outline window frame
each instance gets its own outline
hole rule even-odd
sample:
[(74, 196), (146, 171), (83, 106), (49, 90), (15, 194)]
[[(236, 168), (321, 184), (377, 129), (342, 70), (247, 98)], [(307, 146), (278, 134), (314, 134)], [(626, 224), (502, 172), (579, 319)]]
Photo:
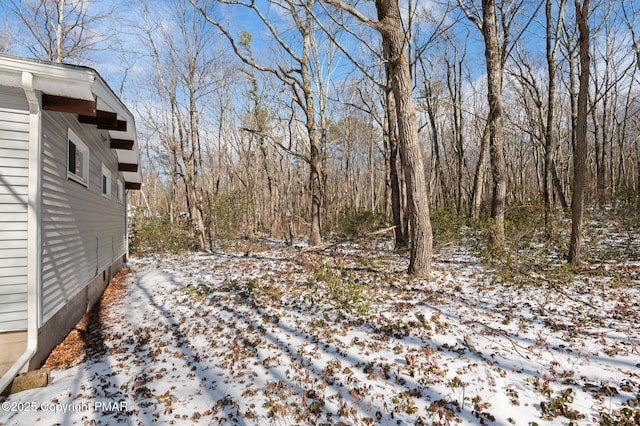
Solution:
[[(111, 199), (112, 197), (112, 174), (108, 167), (102, 162), (101, 167), (100, 191), (102, 196)], [(106, 179), (106, 185), (105, 182), (105, 177)], [(105, 191), (106, 188), (106, 193)]]
[[(68, 128), (67, 145), (67, 175), (68, 179), (72, 180), (88, 188), (89, 184), (89, 179), (90, 151), (86, 144), (75, 134), (71, 128)], [(74, 171), (70, 170), (72, 166), (71, 161), (71, 144), (74, 148), (73, 155), (74, 164), (73, 167)], [(78, 153), (82, 154), (79, 164), (77, 159)], [(75, 173), (78, 166), (79, 165), (79, 173)]]
[(117, 179), (116, 182), (116, 200), (120, 203), (124, 203), (124, 184), (121, 179)]

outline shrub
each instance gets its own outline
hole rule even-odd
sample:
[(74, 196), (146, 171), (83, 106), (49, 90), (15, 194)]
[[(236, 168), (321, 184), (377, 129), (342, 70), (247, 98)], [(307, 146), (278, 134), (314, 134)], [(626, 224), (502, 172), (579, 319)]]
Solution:
[(245, 191), (237, 190), (226, 193), (216, 195), (210, 205), (210, 209), (207, 213), (213, 229), (216, 238), (225, 239), (232, 239), (242, 235), (248, 235), (252, 234), (255, 220), (255, 203)]
[(335, 304), (336, 308), (341, 312), (352, 313), (358, 315), (363, 315), (367, 313), (369, 309), (370, 302), (367, 296), (367, 286), (356, 278), (346, 269), (339, 265), (332, 266), (327, 263), (323, 264), (313, 269), (308, 285), (312, 286), (321, 283), (325, 286), (329, 297)]
[(172, 224), (168, 215), (154, 216), (146, 216), (142, 210), (135, 210), (132, 216), (130, 216), (129, 228), (129, 249), (132, 254), (139, 257), (160, 253), (177, 253), (194, 249), (195, 236), (189, 230), (188, 223), (184, 220), (177, 221)]
[(640, 228), (640, 193), (638, 192), (628, 190), (619, 193), (613, 200), (613, 204), (611, 212), (615, 217), (613, 219), (619, 219), (621, 226), (628, 229), (639, 230)]
[(387, 225), (387, 220), (384, 214), (367, 210), (352, 210), (348, 209), (341, 212), (338, 216), (335, 223), (334, 230), (339, 236), (347, 238), (352, 238), (365, 235), (365, 234), (373, 232)]
[(457, 244), (461, 243), (465, 236), (465, 230), (468, 224), (469, 220), (464, 214), (461, 214), (451, 209), (443, 209), (432, 211), (431, 220), (434, 241), (434, 245)]

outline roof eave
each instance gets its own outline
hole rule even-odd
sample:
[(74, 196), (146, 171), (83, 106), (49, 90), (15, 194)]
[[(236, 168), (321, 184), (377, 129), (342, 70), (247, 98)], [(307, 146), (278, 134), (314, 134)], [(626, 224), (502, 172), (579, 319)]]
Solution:
[[(45, 94), (95, 102), (98, 110), (111, 112), (117, 114), (118, 119), (127, 122), (126, 131), (114, 130), (107, 130), (111, 139), (121, 139), (134, 141), (130, 150), (114, 149), (120, 163), (140, 164), (134, 117), (131, 113), (115, 94), (96, 70), (87, 67), (56, 63), (19, 57), (6, 54), (0, 54), (0, 85), (22, 88), (22, 73), (26, 71), (33, 75), (33, 88)], [(139, 166), (137, 172), (126, 172), (125, 181), (139, 184), (143, 181)]]

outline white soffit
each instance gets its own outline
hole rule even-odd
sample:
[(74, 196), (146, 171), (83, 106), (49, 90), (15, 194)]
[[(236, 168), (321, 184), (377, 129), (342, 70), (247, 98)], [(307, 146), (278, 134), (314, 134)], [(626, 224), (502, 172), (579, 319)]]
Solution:
[(92, 101), (96, 98), (92, 92), (91, 87), (95, 81), (93, 73), (85, 68), (44, 62), (2, 54), (0, 58), (0, 85), (22, 88), (21, 78), (23, 70), (30, 73), (34, 76), (33, 83), (34, 89), (52, 95)]
[(134, 183), (141, 183), (141, 178), (139, 173), (137, 172), (131, 172), (123, 171), (125, 172), (121, 172), (124, 178), (125, 182)]
[(118, 149), (117, 148), (116, 153), (118, 160), (119, 163), (136, 164), (138, 163), (138, 158), (137, 151), (135, 150), (124, 150)]

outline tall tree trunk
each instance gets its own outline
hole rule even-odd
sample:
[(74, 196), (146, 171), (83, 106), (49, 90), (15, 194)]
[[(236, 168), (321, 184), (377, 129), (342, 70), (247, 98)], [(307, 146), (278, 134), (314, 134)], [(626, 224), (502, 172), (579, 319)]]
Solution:
[(494, 223), (494, 228), (492, 236), (492, 243), (499, 247), (505, 244), (504, 218), (506, 205), (507, 170), (505, 156), (503, 124), (502, 78), (503, 74), (503, 68), (497, 29), (496, 0), (482, 0), (483, 16), (482, 31), (485, 43), (485, 54), (487, 71), (489, 112), (488, 119), (491, 163), (494, 186), (492, 204), (492, 216)]
[(576, 21), (579, 31), (579, 52), (580, 64), (579, 87), (577, 106), (576, 137), (573, 156), (574, 160), (574, 184), (572, 200), (572, 230), (568, 257), (568, 261), (574, 265), (578, 265), (581, 260), (582, 236), (584, 209), (584, 193), (586, 181), (587, 139), (588, 97), (590, 66), (588, 12), (590, 0), (585, 0), (581, 5), (581, 0), (575, 0)]
[[(427, 113), (431, 130), (432, 154), (432, 160), (431, 175), (429, 185), (429, 191), (431, 199), (435, 199), (434, 204), (437, 209), (438, 205), (437, 199), (440, 198), (442, 200), (442, 205), (446, 206), (449, 201), (449, 195), (448, 186), (446, 182), (443, 169), (440, 146), (439, 133), (437, 122), (438, 104), (431, 86), (428, 82), (425, 88), (427, 95), (425, 101), (427, 109)], [(438, 191), (438, 184), (440, 187), (440, 191)], [(440, 197), (438, 196), (440, 192)]]
[(559, 39), (557, 29), (561, 27), (561, 23), (563, 19), (564, 5), (564, 0), (561, 0), (559, 5), (558, 22), (555, 32), (553, 27), (552, 0), (546, 0), (546, 53), (548, 76), (548, 86), (547, 109), (545, 144), (544, 173), (544, 186), (543, 191), (545, 211), (545, 232), (549, 238), (551, 235), (552, 226), (551, 222), (554, 205), (554, 199), (553, 195), (554, 185), (554, 158), (556, 147), (556, 127), (555, 125), (556, 113), (557, 64), (556, 57), (559, 45)]
[(449, 84), (450, 94), (454, 100), (453, 105), (454, 132), (456, 159), (457, 188), (456, 193), (456, 208), (459, 215), (463, 209), (463, 174), (465, 163), (465, 143), (463, 128), (464, 130), (464, 120), (462, 104), (462, 66), (465, 54), (458, 60), (456, 50), (456, 62), (454, 62), (452, 67), (448, 67), (448, 80), (450, 80), (450, 74), (453, 74), (453, 88), (451, 83)]
[(403, 224), (405, 214), (402, 201), (402, 193), (398, 168), (402, 169), (398, 155), (398, 142), (396, 122), (396, 104), (390, 86), (386, 90), (386, 103), (387, 131), (389, 143), (389, 182), (391, 186), (391, 213), (393, 220), (395, 243), (396, 248), (404, 247), (408, 244)]
[(378, 13), (378, 29), (382, 37), (386, 60), (388, 76), (395, 99), (399, 143), (407, 184), (408, 212), (410, 216), (411, 234), (411, 241), (410, 260), (408, 272), (416, 276), (429, 276), (431, 267), (432, 233), (429, 213), (428, 192), (421, 146), (419, 139), (411, 75), (406, 54), (405, 35), (403, 30), (400, 10), (398, 0), (376, 0), (376, 6)]
[(486, 161), (489, 154), (489, 127), (487, 122), (484, 128), (480, 144), (480, 149), (474, 177), (471, 208), (470, 209), (470, 217), (477, 220), (480, 216), (481, 204), (486, 172)]
[(303, 49), (300, 64), (300, 73), (302, 81), (301, 88), (304, 95), (304, 109), (306, 121), (306, 126), (309, 139), (310, 150), (309, 163), (310, 170), (309, 181), (309, 189), (311, 200), (311, 222), (309, 240), (309, 245), (314, 246), (322, 244), (321, 231), (322, 187), (323, 176), (322, 167), (323, 166), (320, 148), (320, 144), (315, 117), (315, 106), (311, 78), (310, 62), (311, 46), (311, 20), (313, 19), (310, 11), (313, 7), (313, 1), (310, 1), (308, 5), (309, 9), (306, 15), (307, 24), (300, 29), (303, 39)]
[(555, 188), (555, 193), (559, 200), (561, 206), (564, 210), (569, 206), (567, 201), (562, 183), (558, 175), (556, 166), (555, 161), (551, 164), (551, 169), (553, 184)]
[[(199, 177), (203, 170), (202, 163), (202, 153), (200, 141), (199, 124), (199, 114), (196, 101), (197, 93), (196, 89), (193, 83), (195, 81), (196, 69), (190, 69), (188, 86), (189, 90), (189, 137), (191, 145), (190, 149), (191, 153), (191, 168), (193, 189), (195, 202), (194, 207), (195, 220), (198, 240), (198, 245), (200, 250), (205, 250), (207, 246), (206, 240), (207, 228), (205, 224), (204, 213), (205, 199), (204, 186), (201, 178)], [(191, 64), (195, 64), (194, 60)]]
[(603, 146), (600, 120), (598, 116), (598, 112), (595, 103), (592, 106), (591, 112), (593, 128), (595, 155), (596, 177), (596, 192), (597, 196), (596, 198), (599, 204), (603, 203), (605, 184), (605, 162)]
[[(637, 167), (636, 186), (636, 191), (639, 195), (640, 193), (640, 141), (636, 141), (636, 151)], [(639, 203), (640, 205), (640, 200)]]

